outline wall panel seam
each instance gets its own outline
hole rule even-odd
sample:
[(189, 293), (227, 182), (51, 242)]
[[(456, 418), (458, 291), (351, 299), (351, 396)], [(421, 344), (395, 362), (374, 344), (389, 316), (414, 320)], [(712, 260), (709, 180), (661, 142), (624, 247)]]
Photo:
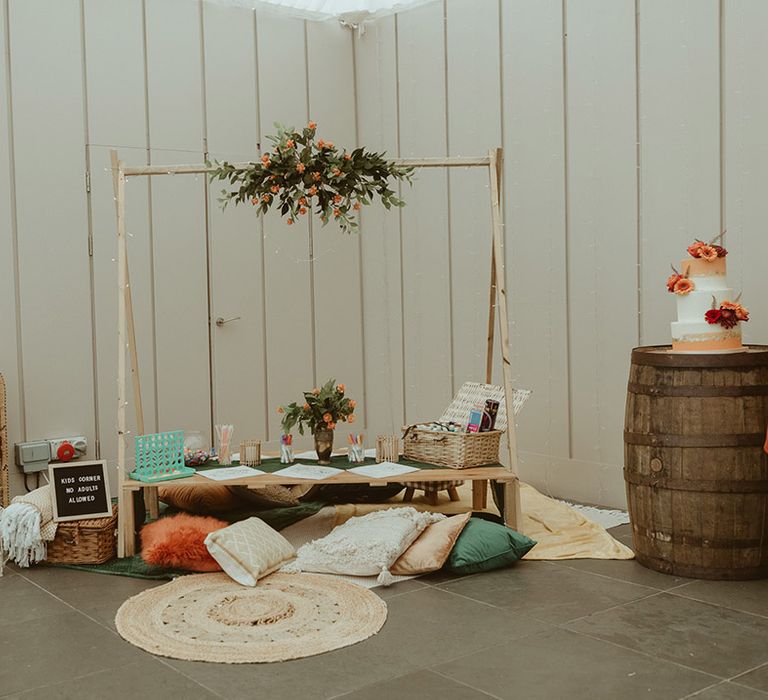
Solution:
[[(310, 303), (311, 341), (312, 367), (313, 385), (318, 386), (317, 365), (317, 328), (315, 286), (314, 251), (314, 230), (313, 221), (314, 217), (310, 214), (308, 218), (308, 244)], [(310, 89), (308, 31), (307, 20), (303, 20), (304, 57), (305, 83), (305, 122), (309, 121), (311, 117), (310, 112)]]
[[(204, 210), (206, 273), (208, 353), (209, 385), (210, 435), (215, 436), (216, 410), (216, 377), (214, 329), (213, 320), (213, 254), (211, 242), (212, 224), (210, 205), (210, 185), (208, 177), (204, 177)], [(205, 28), (204, 5), (203, 0), (198, 1), (200, 65), (201, 81), (201, 106), (202, 143), (205, 162), (209, 159), (208, 146), (207, 90), (206, 79)]]
[[(152, 178), (146, 178), (147, 198), (147, 215), (149, 262), (149, 278), (151, 314), (153, 391), (154, 411), (155, 421), (154, 430), (158, 432), (160, 424), (160, 416), (157, 331), (156, 280), (154, 223)], [(148, 42), (148, 21), (146, 7), (147, 0), (142, 0), (142, 32), (144, 73), (145, 111), (146, 154), (145, 159), (148, 165), (152, 163), (152, 146), (150, 120), (151, 111), (149, 87)]]
[(639, 23), (640, 19), (639, 0), (635, 0), (635, 25), (634, 29), (635, 37), (635, 131), (636, 141), (635, 148), (636, 170), (636, 255), (637, 269), (636, 273), (637, 295), (637, 343), (640, 347), (643, 343), (643, 314), (644, 310), (642, 288), (643, 258), (642, 225), (642, 157), (640, 116), (641, 118), (640, 93), (640, 40)]
[[(452, 232), (452, 213), (451, 200), (452, 188), (451, 173), (449, 169), (446, 173), (446, 207), (447, 211), (446, 224), (447, 247), (449, 331), (450, 344), (449, 361), (449, 376), (450, 396), (454, 394), (456, 389), (455, 380), (454, 327), (454, 306)], [(443, 35), (444, 105), (445, 151), (446, 155), (451, 155), (450, 132), (449, 69), (448, 64), (448, 9), (447, 0), (443, 0)]]
[[(101, 435), (99, 380), (98, 373), (98, 348), (96, 322), (96, 305), (95, 272), (92, 243), (94, 234), (93, 225), (92, 198), (90, 187), (86, 187), (85, 195), (86, 203), (88, 250), (90, 320), (91, 324), (92, 368), (94, 421), (95, 448), (103, 442)], [(89, 144), (89, 87), (87, 75), (86, 25), (84, 0), (80, 0), (81, 62), (83, 93), (84, 158), (87, 178), (91, 170), (91, 156)], [(100, 458), (99, 450), (95, 450), (95, 458)]]
[[(358, 230), (358, 255), (360, 314), (361, 351), (362, 383), (362, 404), (364, 413), (363, 428), (368, 429), (368, 387), (366, 354), (365, 312), (364, 277), (364, 254), (363, 249), (364, 241), (362, 221), (362, 216), (359, 216), (361, 226)], [(355, 146), (360, 148), (360, 132), (358, 94), (358, 72), (357, 53), (355, 37), (355, 29), (348, 28), (351, 49), (353, 82), (352, 86), (353, 94), (354, 116)]]
[(719, 73), (718, 77), (719, 139), (719, 194), (720, 200), (719, 204), (720, 212), (719, 228), (720, 232), (724, 231), (726, 226), (726, 201), (725, 192), (726, 182), (725, 159), (726, 142), (724, 98), (726, 88), (725, 59), (725, 53), (726, 45), (724, 0), (719, 0), (718, 9), (718, 67)]
[(10, 0), (3, 0), (6, 64), (6, 73), (3, 77), (6, 83), (7, 97), (6, 113), (7, 125), (9, 171), (9, 197), (11, 221), (11, 236), (13, 263), (16, 338), (19, 423), (22, 441), (27, 439), (26, 409), (23, 351), (20, 276), (20, 271), (18, 247), (18, 217), (16, 193), (16, 170), (14, 136), (13, 97), (13, 89), (11, 55), (10, 11), (9, 4)]
[[(262, 347), (264, 360), (263, 367), (264, 393), (264, 425), (266, 440), (270, 441), (269, 412), (268, 350), (267, 333), (267, 314), (266, 310), (267, 302), (264, 231), (264, 217), (260, 216), (258, 222), (260, 257), (260, 263), (262, 302), (261, 324), (262, 328)], [(254, 45), (254, 78), (256, 83), (255, 87), (256, 109), (257, 157), (261, 153), (261, 103), (259, 71), (258, 13), (254, 10), (253, 15)]]
[(561, 5), (563, 109), (563, 165), (564, 224), (565, 278), (566, 355), (568, 417), (568, 455), (569, 459), (573, 458), (573, 383), (571, 353), (572, 345), (571, 341), (572, 327), (571, 320), (570, 259), (570, 211), (569, 172), (568, 101), (568, 85), (567, 4), (568, 0), (562, 0)]
[[(407, 424), (407, 409), (406, 354), (405, 311), (404, 280), (403, 237), (403, 209), (398, 207), (399, 257), (400, 299), (401, 346), (402, 360), (402, 424)], [(397, 158), (402, 157), (401, 134), (400, 120), (401, 114), (400, 91), (400, 67), (399, 44), (399, 15), (396, 14), (394, 22), (395, 54), (396, 122), (396, 138)], [(398, 194), (402, 197), (402, 183), (398, 183)]]

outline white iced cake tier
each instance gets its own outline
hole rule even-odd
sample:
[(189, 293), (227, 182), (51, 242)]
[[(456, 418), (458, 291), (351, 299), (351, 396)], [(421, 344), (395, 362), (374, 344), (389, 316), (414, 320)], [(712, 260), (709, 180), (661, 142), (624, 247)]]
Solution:
[(676, 295), (678, 320), (671, 324), (673, 343), (673, 350), (685, 352), (718, 352), (742, 349), (741, 329), (740, 322), (732, 328), (725, 328), (719, 324), (709, 324), (705, 318), (706, 312), (714, 306), (718, 308), (723, 301), (734, 301), (734, 290), (727, 285), (725, 257), (710, 261), (693, 258), (686, 259), (681, 264), (681, 273), (689, 278), (694, 285), (694, 289), (686, 295)]

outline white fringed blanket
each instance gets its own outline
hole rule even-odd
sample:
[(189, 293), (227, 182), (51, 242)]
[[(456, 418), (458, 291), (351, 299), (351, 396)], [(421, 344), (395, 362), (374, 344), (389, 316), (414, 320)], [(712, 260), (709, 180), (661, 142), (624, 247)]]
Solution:
[(2, 574), (4, 565), (9, 560), (22, 567), (28, 567), (45, 559), (47, 552), (46, 542), (53, 540), (56, 534), (57, 525), (53, 520), (53, 511), (50, 488), (46, 485), (31, 492), (14, 498), (7, 509), (0, 508), (0, 577)]

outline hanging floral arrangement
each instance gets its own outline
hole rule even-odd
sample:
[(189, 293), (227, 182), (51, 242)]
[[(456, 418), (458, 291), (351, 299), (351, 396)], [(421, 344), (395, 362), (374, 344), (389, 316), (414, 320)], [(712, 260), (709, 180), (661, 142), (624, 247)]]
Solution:
[(316, 140), (316, 123), (310, 122), (301, 132), (275, 124), (278, 135), (268, 137), (275, 147), (262, 155), (260, 162), (250, 164), (245, 167), (237, 167), (227, 162), (216, 163), (211, 173), (211, 180), (226, 180), (233, 189), (223, 189), (219, 200), (224, 208), (231, 200), (236, 204), (250, 202), (263, 215), (275, 206), (290, 225), (314, 210), (324, 225), (332, 220), (337, 222), (342, 230), (348, 232), (358, 228), (356, 213), (364, 205), (369, 205), (377, 195), (386, 209), (405, 206), (390, 186), (390, 179), (412, 183), (413, 168), (401, 166), (385, 159), (384, 154), (357, 148), (350, 152), (338, 148), (330, 141)]

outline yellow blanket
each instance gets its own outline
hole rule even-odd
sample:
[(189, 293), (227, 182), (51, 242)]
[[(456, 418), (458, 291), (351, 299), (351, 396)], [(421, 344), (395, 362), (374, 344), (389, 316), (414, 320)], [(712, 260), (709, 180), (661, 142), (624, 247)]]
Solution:
[[(610, 536), (604, 528), (568, 506), (544, 495), (528, 484), (521, 483), (522, 510), (524, 515), (522, 531), (528, 536), (537, 541), (537, 545), (524, 557), (529, 560), (552, 560), (585, 558), (602, 559), (632, 559), (634, 555), (631, 549)], [(400, 496), (387, 503), (379, 504), (353, 504), (336, 506), (336, 526), (352, 517), (395, 506), (411, 506), (419, 510), (442, 512), (449, 515), (465, 512), (472, 509), (472, 497), (471, 484), (467, 483), (459, 488), (460, 500), (454, 502), (443, 500), (436, 506), (427, 505), (422, 496), (416, 496), (411, 503), (403, 503)], [(498, 512), (490, 501), (488, 512)]]

